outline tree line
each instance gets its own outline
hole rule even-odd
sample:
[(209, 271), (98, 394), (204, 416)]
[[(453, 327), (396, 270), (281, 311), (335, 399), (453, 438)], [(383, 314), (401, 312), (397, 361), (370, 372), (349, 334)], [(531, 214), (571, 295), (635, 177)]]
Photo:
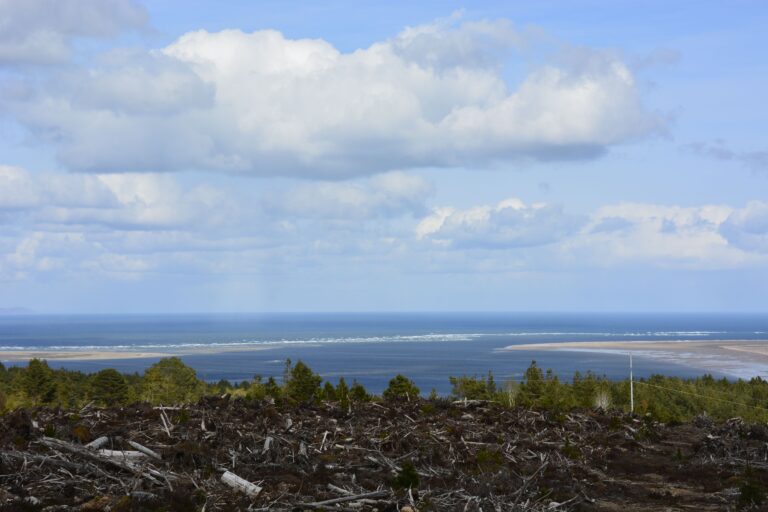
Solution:
[[(250, 380), (234, 383), (224, 380), (212, 384), (199, 379), (195, 371), (177, 357), (163, 358), (141, 374), (123, 374), (114, 369), (105, 369), (92, 374), (63, 369), (52, 369), (45, 360), (32, 359), (26, 367), (14, 366), (7, 368), (0, 363), (0, 411), (43, 405), (75, 408), (90, 403), (102, 406), (124, 405), (137, 402), (166, 405), (192, 403), (207, 395), (229, 395), (249, 400), (271, 400), (287, 404), (334, 402), (346, 408), (358, 402), (413, 400), (421, 398), (421, 391), (412, 380), (402, 375), (394, 376), (380, 397), (371, 394), (357, 381), (347, 382), (343, 377), (334, 383), (324, 380), (303, 362), (286, 361), (282, 378), (256, 376)], [(485, 376), (467, 376), (449, 377), (452, 390), (449, 397), (441, 397), (433, 390), (426, 400), (479, 400), (495, 402), (508, 407), (518, 406), (564, 413), (576, 409), (616, 409), (628, 411), (630, 406), (630, 384), (628, 380), (612, 381), (591, 372), (574, 374), (570, 381), (562, 380), (550, 370), (543, 370), (533, 361), (519, 381), (507, 380), (498, 385), (490, 372)], [(666, 422), (682, 422), (704, 413), (718, 420), (738, 416), (750, 421), (768, 421), (768, 382), (758, 377), (748, 380), (716, 379), (710, 375), (691, 379), (654, 375), (647, 379), (635, 380), (635, 412)]]

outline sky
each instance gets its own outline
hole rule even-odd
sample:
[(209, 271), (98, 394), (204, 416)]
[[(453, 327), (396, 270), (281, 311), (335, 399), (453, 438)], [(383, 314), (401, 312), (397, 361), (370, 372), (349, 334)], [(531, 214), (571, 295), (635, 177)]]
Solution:
[(768, 312), (768, 60), (768, 7), (762, 1), (577, 1), (453, 2), (118, 0), (0, 0), (0, 312), (21, 309), (42, 313), (154, 313), (304, 311), (697, 311)]

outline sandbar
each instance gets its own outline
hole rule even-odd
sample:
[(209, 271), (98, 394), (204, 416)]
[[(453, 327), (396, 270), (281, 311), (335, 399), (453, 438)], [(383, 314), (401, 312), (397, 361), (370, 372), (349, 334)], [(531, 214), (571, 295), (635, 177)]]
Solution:
[(214, 354), (232, 352), (246, 352), (276, 348), (280, 344), (253, 345), (240, 345), (236, 344), (226, 345), (183, 347), (172, 347), (168, 350), (163, 352), (122, 350), (124, 351), (100, 350), (91, 351), (80, 350), (0, 350), (0, 361), (6, 361), (10, 362), (25, 361), (35, 358), (49, 360), (87, 361), (135, 359), (159, 358), (175, 356), (206, 354)]
[(507, 351), (566, 351), (595, 352), (615, 354), (632, 354), (637, 357), (660, 360), (703, 370), (723, 373), (742, 378), (750, 378), (756, 376), (765, 377), (768, 373), (768, 340), (683, 340), (667, 341), (640, 340), (636, 341), (597, 341), (542, 343), (512, 345), (501, 349)]
[(0, 361), (26, 361), (34, 358), (50, 360), (73, 360), (92, 361), (99, 360), (155, 358), (167, 357), (170, 354), (152, 352), (114, 351), (74, 351), (22, 350), (9, 350), (5, 351), (0, 351)]

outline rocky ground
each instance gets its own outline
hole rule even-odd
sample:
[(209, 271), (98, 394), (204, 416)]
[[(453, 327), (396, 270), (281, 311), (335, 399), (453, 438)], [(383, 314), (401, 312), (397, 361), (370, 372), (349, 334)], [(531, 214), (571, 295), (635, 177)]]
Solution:
[(209, 398), (192, 407), (160, 409), (145, 405), (103, 409), (88, 407), (78, 411), (44, 409), (15, 411), (0, 420), (0, 510), (79, 510), (83, 511), (202, 510), (492, 511), (535, 510), (633, 511), (638, 510), (759, 510), (768, 484), (768, 428), (734, 419), (719, 425), (702, 416), (692, 423), (672, 426), (610, 412), (557, 413), (505, 408), (490, 403), (437, 401), (357, 404), (343, 410), (339, 405), (285, 406), (224, 398)]

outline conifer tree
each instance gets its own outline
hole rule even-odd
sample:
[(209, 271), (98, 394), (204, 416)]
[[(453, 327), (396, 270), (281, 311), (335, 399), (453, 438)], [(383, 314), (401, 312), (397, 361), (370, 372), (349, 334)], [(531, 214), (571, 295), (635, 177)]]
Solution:
[(287, 397), (298, 402), (307, 402), (312, 401), (318, 396), (322, 379), (319, 375), (314, 374), (310, 368), (300, 360), (290, 370), (288, 379), (285, 385), (285, 392)]
[(177, 357), (163, 358), (147, 370), (144, 376), (143, 389), (143, 398), (152, 403), (162, 403), (166, 404), (191, 402), (198, 399), (202, 393), (203, 383), (197, 379), (195, 370), (185, 364)]
[(122, 404), (126, 402), (128, 394), (128, 386), (125, 379), (121, 373), (114, 369), (110, 368), (99, 371), (92, 378), (91, 386), (92, 390), (91, 395), (94, 400), (101, 404), (106, 405)]
[(346, 383), (345, 378), (341, 377), (338, 382), (336, 389), (336, 395), (342, 409), (348, 409), (350, 401), (350, 390)]
[(391, 379), (387, 388), (383, 393), (383, 397), (387, 400), (407, 400), (409, 401), (419, 396), (420, 391), (410, 379), (398, 373), (393, 379)]
[(53, 399), (55, 391), (54, 372), (50, 368), (45, 360), (35, 359), (30, 360), (25, 372), (23, 381), (24, 391), (34, 404), (48, 403)]
[(371, 396), (366, 390), (363, 385), (354, 380), (349, 392), (350, 399), (355, 402), (367, 402), (371, 400)]

